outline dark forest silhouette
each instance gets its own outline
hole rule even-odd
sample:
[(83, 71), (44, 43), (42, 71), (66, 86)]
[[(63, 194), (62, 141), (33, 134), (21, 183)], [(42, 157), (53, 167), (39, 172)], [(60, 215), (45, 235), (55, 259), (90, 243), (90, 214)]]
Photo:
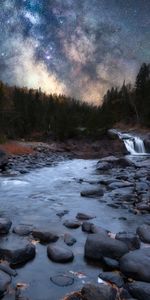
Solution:
[(18, 138), (29, 137), (33, 135), (48, 135), (58, 139), (70, 138), (80, 136), (86, 136), (97, 137), (118, 122), (133, 124), (138, 124), (142, 126), (150, 127), (150, 64), (143, 63), (136, 78), (135, 85), (127, 84), (124, 82), (121, 88), (113, 88), (107, 92), (103, 99), (103, 104), (98, 107), (90, 105), (84, 102), (79, 101), (63, 95), (47, 95), (40, 90), (36, 90), (24, 88), (12, 87), (0, 82), (0, 137), (1, 141), (11, 137), (11, 139)]

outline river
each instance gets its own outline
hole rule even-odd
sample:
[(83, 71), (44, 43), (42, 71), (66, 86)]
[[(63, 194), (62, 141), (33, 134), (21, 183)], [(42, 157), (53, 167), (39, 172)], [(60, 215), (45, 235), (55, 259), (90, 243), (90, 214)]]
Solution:
[[(59, 264), (51, 262), (47, 256), (46, 246), (36, 243), (36, 256), (34, 260), (28, 263), (24, 267), (17, 269), (18, 275), (12, 280), (12, 286), (19, 282), (28, 284), (23, 294), (31, 300), (57, 300), (62, 299), (65, 294), (71, 291), (79, 289), (84, 283), (91, 281), (96, 283), (100, 269), (100, 267), (87, 263), (84, 259), (84, 246), (87, 234), (82, 232), (80, 228), (72, 230), (66, 228), (62, 225), (65, 219), (75, 218), (77, 213), (81, 212), (96, 216), (96, 218), (92, 220), (94, 224), (101, 226), (113, 232), (126, 231), (134, 231), (138, 224), (142, 224), (144, 219), (142, 215), (138, 218), (133, 214), (120, 208), (116, 209), (107, 206), (105, 202), (92, 198), (84, 198), (79, 195), (81, 191), (90, 187), (97, 186), (96, 182), (98, 182), (101, 175), (99, 175), (95, 172), (97, 160), (88, 160), (74, 159), (61, 162), (54, 166), (35, 170), (27, 174), (14, 176), (0, 176), (0, 212), (2, 216), (7, 216), (12, 220), (13, 226), (20, 224), (26, 224), (41, 227), (49, 228), (56, 231), (60, 236), (60, 240), (63, 239), (63, 234), (69, 232), (77, 239), (77, 243), (72, 247), (75, 257), (74, 262), (67, 264)], [(50, 281), (50, 277), (59, 274), (74, 274), (74, 272), (83, 272), (86, 277), (81, 278), (75, 273), (75, 280), (73, 285), (69, 287), (58, 287)], [(14, 243), (18, 243), (19, 239), (15, 234), (11, 233), (7, 237)], [(70, 212), (61, 218), (55, 214), (67, 209)], [(3, 298), (6, 300), (14, 300), (13, 295), (8, 294)]]

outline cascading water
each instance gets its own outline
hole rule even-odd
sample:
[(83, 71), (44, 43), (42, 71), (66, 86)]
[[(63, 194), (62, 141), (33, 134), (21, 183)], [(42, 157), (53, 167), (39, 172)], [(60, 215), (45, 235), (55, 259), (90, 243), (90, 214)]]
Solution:
[(122, 133), (118, 132), (118, 134), (119, 138), (123, 140), (126, 147), (126, 148), (131, 155), (143, 155), (147, 154), (145, 148), (143, 140), (139, 137), (132, 135), (124, 133)]

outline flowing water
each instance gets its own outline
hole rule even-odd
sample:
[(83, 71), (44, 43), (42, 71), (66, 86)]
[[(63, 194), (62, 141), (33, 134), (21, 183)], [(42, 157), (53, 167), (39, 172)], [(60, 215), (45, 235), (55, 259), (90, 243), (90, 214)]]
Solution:
[(147, 155), (144, 144), (143, 140), (141, 138), (137, 136), (125, 133), (118, 132), (118, 134), (119, 138), (123, 140), (127, 150), (131, 155)]
[[(101, 268), (88, 263), (84, 259), (84, 246), (87, 234), (82, 232), (81, 228), (74, 230), (69, 230), (63, 226), (63, 221), (66, 219), (74, 218), (78, 212), (88, 213), (97, 217), (92, 221), (96, 224), (113, 232), (128, 230), (135, 230), (138, 224), (142, 224), (144, 220), (144, 216), (139, 217), (138, 220), (134, 214), (129, 214), (128, 210), (119, 209), (114, 209), (108, 206), (102, 201), (92, 198), (81, 198), (80, 193), (83, 189), (96, 187), (96, 183), (102, 175), (99, 175), (95, 172), (96, 160), (86, 160), (74, 159), (64, 161), (52, 167), (35, 170), (27, 174), (7, 177), (0, 176), (0, 211), (1, 215), (9, 217), (13, 221), (13, 226), (19, 224), (30, 224), (34, 226), (46, 227), (56, 231), (61, 237), (64, 233), (69, 232), (77, 239), (77, 243), (72, 247), (75, 257), (74, 262), (64, 265), (51, 262), (47, 257), (46, 246), (38, 244), (36, 246), (37, 252), (34, 260), (18, 270), (18, 276), (13, 279), (13, 286), (19, 281), (27, 284), (28, 286), (25, 293), (29, 299), (36, 300), (59, 300), (68, 292), (76, 290), (82, 286), (84, 282), (90, 281), (97, 282), (97, 277)], [(53, 284), (50, 280), (50, 276), (61, 274), (72, 274), (72, 272), (83, 272), (86, 278), (81, 278), (75, 277), (74, 285), (69, 287), (59, 287)], [(64, 209), (70, 212), (61, 219), (56, 214)], [(10, 233), (13, 243), (18, 243), (18, 239), (15, 234)], [(10, 300), (14, 299), (7, 296), (3, 299)], [(127, 219), (124, 218), (120, 219), (120, 217), (127, 217)], [(84, 183), (79, 179), (84, 179)]]

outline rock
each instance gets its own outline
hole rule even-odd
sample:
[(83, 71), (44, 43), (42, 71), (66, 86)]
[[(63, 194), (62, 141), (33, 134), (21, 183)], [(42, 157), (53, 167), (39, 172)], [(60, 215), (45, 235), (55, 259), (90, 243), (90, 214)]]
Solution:
[(18, 245), (18, 248), (13, 245), (12, 246), (10, 245), (9, 247), (9, 245), (5, 247), (6, 246), (0, 246), (0, 259), (3, 259), (9, 261), (11, 266), (15, 266), (23, 264), (29, 261), (35, 257), (35, 246), (32, 244), (28, 244), (24, 245), (23, 243), (23, 246), (21, 241), (20, 246), (20, 248)]
[(14, 227), (12, 231), (14, 232), (12, 233), (15, 233), (20, 236), (26, 236), (30, 234), (31, 234), (33, 228), (31, 227), (33, 226), (27, 225), (16, 225), (18, 226)]
[(65, 215), (69, 213), (69, 211), (68, 210), (65, 210), (61, 211), (55, 214), (61, 218)]
[(82, 197), (90, 197), (91, 198), (96, 197), (100, 197), (104, 195), (104, 192), (102, 188), (98, 188), (100, 189), (93, 189), (82, 191), (81, 194)]
[(126, 157), (122, 157), (118, 159), (117, 164), (118, 165), (121, 167), (125, 168), (128, 167), (135, 167), (134, 163)]
[(103, 284), (97, 285), (88, 284), (84, 286), (81, 291), (81, 295), (83, 296), (83, 299), (88, 300), (114, 300), (116, 299), (116, 295), (117, 291), (111, 287)]
[(145, 150), (146, 148), (147, 153), (150, 153), (150, 136), (147, 136), (144, 140)]
[(0, 218), (0, 234), (8, 234), (11, 226), (12, 224), (12, 222), (7, 218)]
[(69, 286), (73, 284), (74, 282), (74, 278), (71, 277), (66, 275), (56, 275), (58, 276), (54, 276), (50, 278), (51, 281), (58, 286), (63, 287)]
[(47, 250), (48, 257), (53, 261), (55, 262), (62, 263), (66, 263), (72, 261), (74, 257), (73, 252), (69, 249), (63, 246), (59, 245), (48, 245)]
[(59, 237), (55, 233), (45, 229), (33, 229), (32, 232), (33, 237), (39, 240), (40, 240), (41, 243), (48, 243), (55, 242), (57, 241)]
[(119, 269), (119, 262), (117, 260), (106, 257), (103, 257), (103, 262), (106, 267), (111, 270), (114, 270)]
[(141, 248), (140, 247), (140, 241), (137, 235), (132, 233), (120, 232), (118, 233), (117, 233), (115, 237), (116, 239), (121, 241), (125, 243), (127, 246), (129, 250), (133, 250)]
[(4, 170), (8, 162), (8, 157), (6, 153), (2, 150), (0, 148), (0, 169)]
[(139, 300), (150, 300), (150, 284), (145, 282), (142, 282), (138, 281), (140, 282), (135, 282), (128, 284), (129, 291), (133, 297), (137, 298)]
[(11, 277), (3, 272), (4, 271), (0, 271), (0, 298), (2, 298), (5, 293), (6, 292), (11, 281)]
[(130, 183), (126, 181), (120, 181), (122, 182), (118, 181), (114, 181), (116, 182), (111, 182), (113, 183), (109, 184), (108, 188), (113, 190), (114, 189), (120, 188), (129, 187), (133, 186), (133, 183)]
[(99, 274), (99, 278), (100, 278), (105, 281), (109, 283), (114, 284), (118, 287), (121, 288), (124, 284), (124, 283), (123, 279), (119, 273), (113, 272), (102, 272)]
[(120, 260), (120, 269), (123, 274), (127, 276), (132, 278), (132, 279), (141, 281), (150, 282), (150, 252), (149, 248), (143, 248), (145, 249), (141, 249), (130, 252), (124, 255)]
[(97, 234), (90, 234), (87, 239), (85, 245), (85, 256), (86, 258), (95, 260), (100, 261), (104, 256), (107, 257), (115, 259), (118, 259), (126, 253), (128, 252), (128, 248), (125, 243), (122, 242), (111, 238), (105, 235)]
[(88, 222), (83, 222), (82, 227), (82, 231), (89, 233), (97, 233), (105, 235), (108, 235), (108, 231), (100, 227), (96, 226), (92, 223)]
[(69, 246), (75, 245), (73, 244), (76, 243), (76, 239), (72, 236), (69, 234), (65, 234), (64, 237), (64, 242)]
[(80, 227), (81, 225), (81, 223), (79, 221), (75, 220), (67, 220), (65, 221), (64, 221), (63, 225), (68, 228), (72, 229), (76, 229)]
[(136, 208), (140, 211), (146, 211), (150, 212), (150, 204), (142, 203), (140, 203), (136, 205)]
[(93, 223), (87, 222), (83, 222), (82, 227), (82, 231), (89, 233), (94, 233), (92, 231), (92, 227)]
[(108, 162), (103, 161), (99, 161), (97, 164), (96, 170), (99, 171), (106, 171), (111, 169), (111, 164)]
[(142, 242), (143, 241), (145, 243), (150, 243), (150, 225), (142, 224), (144, 225), (139, 226), (137, 229), (137, 233), (139, 236)]
[(77, 219), (82, 220), (89, 220), (95, 218), (95, 216), (93, 216), (86, 214), (82, 213), (78, 213), (76, 216)]
[(12, 268), (8, 267), (10, 266), (4, 263), (0, 263), (0, 270), (6, 273), (11, 276), (16, 276), (17, 274), (16, 270), (10, 269)]

